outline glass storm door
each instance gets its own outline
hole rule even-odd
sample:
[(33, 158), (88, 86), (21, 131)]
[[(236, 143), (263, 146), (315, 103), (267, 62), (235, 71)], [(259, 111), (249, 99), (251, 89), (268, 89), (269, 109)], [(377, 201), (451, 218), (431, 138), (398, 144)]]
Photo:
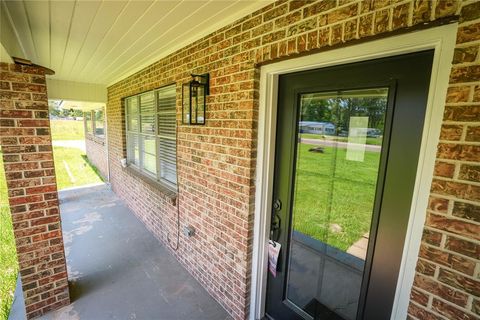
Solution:
[(418, 53), (283, 75), (279, 79), (279, 95), (271, 239), (281, 245), (275, 276), (269, 271), (267, 290), (266, 315), (272, 319), (338, 319), (351, 320), (356, 319), (381, 320), (390, 319), (411, 204), (421, 141), (433, 55), (432, 50)]

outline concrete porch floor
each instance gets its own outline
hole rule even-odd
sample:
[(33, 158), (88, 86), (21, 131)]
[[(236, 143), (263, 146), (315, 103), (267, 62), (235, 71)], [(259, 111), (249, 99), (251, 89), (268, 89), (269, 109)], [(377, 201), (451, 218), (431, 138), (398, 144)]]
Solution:
[[(110, 189), (106, 184), (91, 187), (59, 192), (62, 221), (72, 302), (71, 305), (45, 315), (41, 319), (162, 319), (168, 320), (181, 319), (231, 319), (226, 312), (177, 261), (144, 226)], [(14, 302), (9, 320), (25, 319), (22, 290), (17, 286)]]

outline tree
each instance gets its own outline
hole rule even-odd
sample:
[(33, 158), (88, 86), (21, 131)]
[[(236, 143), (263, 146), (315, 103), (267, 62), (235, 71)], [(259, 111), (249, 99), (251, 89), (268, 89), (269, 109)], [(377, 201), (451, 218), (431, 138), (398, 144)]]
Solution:
[(327, 100), (319, 98), (311, 97), (302, 98), (301, 113), (301, 121), (329, 122), (331, 115), (331, 108)]

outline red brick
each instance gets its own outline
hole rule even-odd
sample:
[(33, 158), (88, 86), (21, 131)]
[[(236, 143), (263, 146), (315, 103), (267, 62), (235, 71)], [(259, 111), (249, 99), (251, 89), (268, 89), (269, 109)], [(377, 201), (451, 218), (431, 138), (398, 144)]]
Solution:
[(471, 47), (466, 47), (456, 48), (454, 52), (453, 64), (457, 64), (464, 63), (473, 62), (476, 60), (478, 53), (478, 47), (476, 46), (469, 46)]
[(462, 27), (461, 26), (458, 30), (457, 37), (457, 43), (464, 43), (479, 40), (480, 38), (480, 23), (469, 25)]
[(10, 205), (13, 206), (35, 202), (41, 201), (43, 200), (42, 196), (38, 195), (30, 195), (28, 196), (27, 196), (11, 198), (9, 200)]
[(362, 37), (368, 36), (373, 34), (373, 14), (369, 14), (369, 15), (362, 16), (360, 17), (359, 28), (359, 36)]
[(35, 101), (47, 101), (47, 99), (48, 99), (46, 94), (38, 94), (32, 93), (32, 100)]
[(54, 238), (61, 237), (62, 234), (60, 230), (55, 230), (57, 231), (52, 231), (47, 233), (35, 235), (32, 238), (33, 242), (37, 242)]
[(434, 314), (414, 304), (410, 303), (408, 310), (409, 314), (415, 317), (415, 319), (430, 320), (443, 320), (445, 319), (440, 317)]
[(472, 122), (480, 120), (479, 114), (480, 116), (480, 106), (473, 105), (471, 106), (448, 106), (445, 108), (444, 117), (445, 120), (458, 121), (467, 121)]
[(17, 122), (19, 127), (36, 127), (34, 128), (43, 127), (49, 127), (49, 120), (20, 120)]
[(435, 175), (440, 177), (444, 177), (453, 178), (454, 173), (455, 169), (455, 165), (451, 163), (449, 163), (437, 161), (435, 165), (434, 172)]
[(305, 17), (309, 17), (329, 10), (335, 8), (336, 4), (335, 1), (325, 0), (321, 0), (323, 1), (315, 2), (314, 4), (304, 8), (303, 12), (303, 16)]
[(27, 188), (26, 190), (27, 194), (36, 194), (45, 193), (49, 192), (56, 191), (56, 185), (43, 185), (43, 186)]
[(263, 15), (263, 19), (265, 22), (273, 19), (286, 13), (287, 13), (288, 9), (288, 4), (283, 4), (283, 5), (276, 7), (268, 11)]
[(466, 180), (474, 182), (480, 182), (480, 166), (478, 165), (461, 165), (459, 175), (459, 179), (464, 180)]
[(480, 223), (480, 205), (476, 205), (457, 201), (455, 201), (454, 204), (452, 211), (452, 215), (464, 219), (475, 221)]
[[(155, 234), (160, 239), (168, 239), (173, 232), (176, 211), (161, 193), (147, 186), (120, 167), (119, 160), (125, 156), (124, 122), (122, 101), (124, 97), (165, 85), (172, 79), (178, 83), (185, 81), (192, 67), (211, 72), (212, 92), (208, 99), (207, 126), (199, 128), (178, 126), (178, 172), (182, 192), (181, 201), (182, 223), (195, 225), (199, 242), (190, 242), (187, 253), (181, 246), (176, 254), (181, 261), (230, 312), (236, 318), (246, 318), (249, 278), (248, 266), (251, 262), (248, 257), (251, 244), (255, 164), (258, 105), (259, 72), (254, 63), (269, 63), (278, 58), (288, 55), (295, 57), (317, 47), (325, 49), (332, 44), (339, 46), (345, 41), (348, 46), (351, 40), (373, 36), (374, 30), (386, 37), (390, 36), (389, 29), (406, 29), (414, 24), (428, 23), (434, 17), (448, 17), (472, 2), (438, 1), (371, 1), (351, 2), (341, 1), (304, 1), (275, 3), (201, 40), (209, 45), (198, 54), (196, 43), (109, 87), (107, 115), (109, 119), (111, 186)], [(444, 240), (456, 233), (460, 239), (477, 243), (478, 224), (467, 208), (454, 207), (459, 202), (477, 203), (477, 191), (473, 182), (463, 183), (457, 179), (463, 165), (471, 165), (479, 160), (477, 143), (467, 143), (475, 139), (474, 127), (479, 120), (472, 118), (475, 109), (466, 110), (480, 101), (480, 74), (472, 56), (477, 56), (474, 43), (458, 45), (451, 79), (452, 85), (448, 92), (446, 113), (435, 171), (438, 178), (434, 183), (428, 209), (427, 228), (422, 241), (435, 247), (441, 254), (430, 252), (418, 260), (417, 271), (433, 279), (438, 273), (440, 266), (458, 267), (465, 272), (471, 272), (471, 266), (463, 263), (475, 259), (448, 246)], [(412, 319), (444, 319), (431, 306), (431, 301), (440, 295), (447, 295), (440, 300), (448, 304), (448, 294), (437, 288), (448, 288), (463, 294), (469, 294), (464, 289), (452, 289), (448, 284), (437, 282), (439, 286), (427, 290), (415, 288), (412, 294), (412, 303), (409, 310)], [(458, 38), (462, 42), (476, 37), (471, 31), (477, 22), (461, 25)], [(356, 5), (363, 15), (339, 14)], [(281, 11), (287, 6), (289, 11), (263, 22), (263, 17)], [(223, 290), (219, 287), (239, 288), (219, 297), (215, 293)], [(212, 253), (205, 259), (205, 246), (225, 253)], [(290, 31), (291, 38), (275, 38), (275, 34)], [(217, 227), (222, 229), (222, 234), (211, 236), (209, 232)], [(307, 30), (309, 19), (314, 19), (317, 25)], [(239, 37), (239, 25), (246, 37)], [(223, 39), (226, 31), (231, 38)], [(233, 250), (225, 248), (230, 243)], [(211, 266), (211, 256), (216, 262)], [(425, 295), (431, 300), (426, 304)], [(235, 261), (235, 269), (230, 265)]]
[(442, 180), (438, 179), (434, 179), (432, 183), (432, 192), (434, 193), (446, 195), (452, 195), (462, 199), (474, 201), (480, 201), (480, 186), (469, 184), (457, 182)]
[(433, 228), (440, 230), (447, 231), (455, 234), (464, 236), (473, 239), (480, 240), (480, 226), (476, 224), (467, 222), (461, 220), (453, 219), (438, 215), (430, 213), (426, 215), (427, 217), (426, 225)]
[(23, 82), (28, 83), (30, 78), (30, 76), (19, 73), (5, 72), (0, 72), (0, 80), (9, 81), (19, 82)]
[(12, 110), (0, 110), (0, 117), (3, 118), (31, 118), (32, 116), (32, 112), (30, 111)]
[(449, 319), (456, 319), (473, 320), (478, 319), (476, 316), (467, 314), (462, 310), (454, 306), (444, 302), (437, 299), (433, 299), (432, 308), (432, 309), (445, 316)]
[(39, 93), (45, 93), (46, 91), (46, 86), (44, 85), (30, 84), (26, 83), (22, 83), (12, 82), (12, 90), (15, 91), (20, 91), (34, 93), (32, 92)]
[(470, 91), (470, 87), (468, 86), (454, 86), (448, 88), (447, 98), (447, 102), (451, 103), (462, 102), (467, 102), (469, 98)]
[(50, 153), (35, 153), (33, 154), (23, 154), (21, 157), (23, 161), (31, 161), (48, 160), (53, 160), (53, 155)]
[(16, 101), (15, 104), (15, 108), (18, 109), (41, 110), (48, 110), (48, 103), (45, 101)]
[(422, 241), (431, 245), (434, 245), (438, 247), (440, 246), (442, 238), (442, 233), (427, 229), (424, 229), (422, 237)]
[(295, 11), (295, 12), (279, 18), (275, 20), (275, 27), (278, 28), (284, 27), (292, 24), (299, 21), (302, 17), (302, 13), (299, 11)]
[(29, 145), (37, 145), (46, 144), (51, 145), (51, 137), (49, 136), (33, 136), (31, 137), (21, 137), (19, 138), (19, 142), (20, 144)]
[(480, 3), (476, 2), (469, 4), (462, 7), (460, 15), (461, 17), (461, 21), (468, 21), (475, 20), (479, 18), (480, 18)]
[(0, 90), (0, 100), (29, 100), (33, 97), (32, 96), (30, 93), (24, 92), (14, 92), (7, 90)]
[(467, 129), (465, 140), (467, 141), (471, 141), (476, 142), (480, 141), (480, 126), (468, 126)]
[(429, 21), (432, 7), (432, 3), (431, 1), (427, 1), (415, 0), (413, 4), (413, 24), (416, 24)]
[(419, 256), (426, 260), (434, 262), (441, 265), (447, 266), (454, 269), (471, 276), (473, 275), (475, 267), (475, 262), (457, 255), (451, 254), (442, 250), (426, 245), (421, 245)]
[(456, 13), (458, 7), (460, 2), (457, 0), (441, 0), (443, 1), (438, 1), (436, 4), (435, 13), (435, 17), (437, 18), (441, 18), (453, 15)]
[(4, 164), (5, 170), (6, 171), (20, 171), (27, 170), (38, 169), (38, 163), (33, 163), (29, 162), (31, 163), (8, 163)]
[(479, 257), (480, 255), (480, 245), (469, 241), (457, 238), (452, 236), (448, 236), (446, 241), (445, 248), (451, 251), (453, 251), (475, 259)]
[(452, 289), (448, 287), (429, 277), (422, 276), (417, 274), (414, 281), (414, 286), (425, 291), (441, 297), (459, 306), (465, 307), (469, 296), (457, 290)]
[(419, 291), (414, 288), (412, 288), (410, 299), (424, 306), (427, 306), (429, 297), (425, 294), (424, 293)]
[(437, 148), (437, 154), (440, 159), (460, 160), (477, 162), (480, 161), (480, 146), (474, 145), (452, 144), (454, 143), (440, 143)]
[(439, 281), (440, 281), (453, 287), (464, 291), (467, 293), (477, 296), (480, 296), (480, 281), (470, 278), (442, 268), (440, 270), (438, 277)]
[[(53, 161), (48, 115), (48, 106), (45, 83), (44, 69), (11, 64), (1, 68), (0, 79), (8, 79), (9, 87), (0, 81), (0, 124), (0, 142), (2, 146), (6, 179), (21, 276), (28, 318), (39, 316), (57, 306), (63, 305), (69, 301), (68, 290), (52, 291), (56, 282), (62, 282), (66, 289), (67, 281), (63, 243), (61, 231), (56, 188), (55, 174), (52, 168)], [(50, 254), (58, 256), (55, 262), (50, 263)], [(43, 266), (48, 266), (49, 270), (43, 270)]]
[[(450, 76), (450, 83), (474, 82), (476, 82), (480, 81), (480, 66), (467, 66), (463, 67), (459, 67), (453, 68), (451, 73)], [(480, 25), (479, 23), (479, 27), (480, 29)]]
[(418, 259), (416, 267), (416, 271), (419, 273), (429, 276), (433, 276), (435, 272), (436, 267), (435, 264), (429, 262), (422, 259)]

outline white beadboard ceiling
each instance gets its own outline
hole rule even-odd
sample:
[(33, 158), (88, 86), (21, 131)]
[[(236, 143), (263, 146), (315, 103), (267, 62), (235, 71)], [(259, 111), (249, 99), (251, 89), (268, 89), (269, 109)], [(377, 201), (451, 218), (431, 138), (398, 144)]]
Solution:
[(55, 71), (54, 79), (110, 85), (194, 41), (272, 2), (272, 0), (188, 0), (166, 1), (138, 0), (98, 0), (94, 1), (82, 0), (71, 1), (41, 0), (34, 1), (14, 0), (2, 0), (0, 8), (10, 23), (24, 57), (37, 64), (45, 66)]

